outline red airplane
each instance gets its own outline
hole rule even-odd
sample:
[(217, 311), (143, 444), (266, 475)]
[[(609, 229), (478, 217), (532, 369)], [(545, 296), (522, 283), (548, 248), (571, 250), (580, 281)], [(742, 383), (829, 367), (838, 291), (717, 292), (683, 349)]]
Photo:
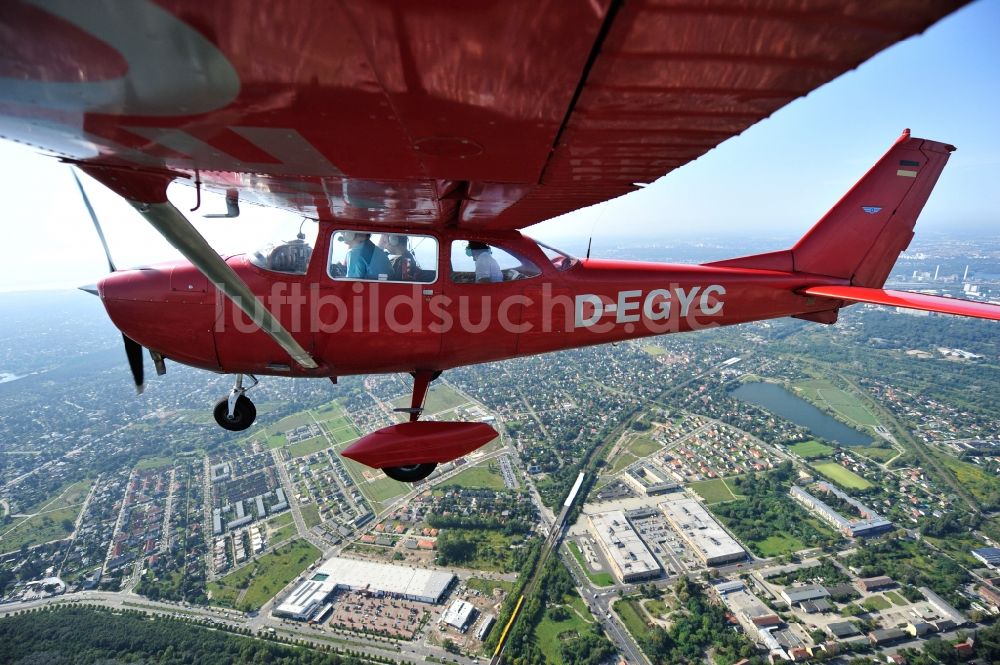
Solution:
[[(148, 1), (111, 5), (37, 0), (7, 5), (2, 22), (10, 45), (0, 57), (0, 134), (59, 155), (124, 197), (189, 260), (134, 270), (113, 271), (95, 288), (122, 333), (137, 388), (143, 386), (142, 346), (162, 375), (166, 359), (236, 376), (235, 387), (214, 409), (219, 425), (235, 431), (249, 428), (256, 415), (242, 378), (269, 375), (336, 378), (353, 374), (407, 372), (415, 379), (408, 421), (367, 435), (341, 453), (411, 483), (497, 436), (488, 424), (419, 421), (428, 384), (448, 368), (582, 346), (787, 316), (828, 324), (851, 302), (875, 303), (1000, 320), (1000, 306), (881, 289), (954, 147), (904, 133), (866, 175), (791, 249), (695, 266), (578, 259), (529, 239), (520, 228), (621, 194), (685, 164), (793, 100), (951, 12), (964, 2), (792, 3), (517, 2), (291, 3), (250, 12), (235, 2)], [(302, 237), (246, 255), (221, 258), (166, 196), (167, 186), (177, 179), (226, 195), (228, 217), (246, 201), (296, 211), (319, 223), (314, 246)]]

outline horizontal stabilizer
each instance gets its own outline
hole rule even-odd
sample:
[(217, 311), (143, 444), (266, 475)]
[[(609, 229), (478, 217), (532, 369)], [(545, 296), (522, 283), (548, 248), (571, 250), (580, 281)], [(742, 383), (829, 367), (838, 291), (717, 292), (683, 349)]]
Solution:
[(817, 286), (804, 289), (802, 293), (806, 295), (834, 298), (846, 301), (867, 303), (899, 307), (933, 312), (1000, 321), (1000, 305), (996, 305), (959, 299), (908, 292), (853, 286)]

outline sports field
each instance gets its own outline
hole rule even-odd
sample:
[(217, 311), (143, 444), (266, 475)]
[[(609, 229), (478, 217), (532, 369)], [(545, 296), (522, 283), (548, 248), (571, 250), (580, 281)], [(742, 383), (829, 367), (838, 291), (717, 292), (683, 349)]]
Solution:
[(831, 447), (816, 440), (802, 442), (791, 445), (791, 451), (805, 459), (815, 459), (829, 456), (835, 450)]
[(637, 457), (646, 457), (661, 449), (662, 445), (656, 441), (646, 436), (639, 436), (629, 445), (628, 450)]
[(845, 488), (854, 489), (867, 489), (873, 486), (872, 483), (836, 462), (831, 461), (813, 463), (812, 467), (826, 477)]

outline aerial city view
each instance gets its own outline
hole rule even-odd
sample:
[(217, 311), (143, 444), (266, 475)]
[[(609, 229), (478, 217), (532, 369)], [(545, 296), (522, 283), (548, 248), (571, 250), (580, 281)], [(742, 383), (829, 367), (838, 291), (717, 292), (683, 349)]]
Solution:
[[(998, 637), (991, 623), (1000, 610), (1000, 414), (993, 390), (1000, 380), (1000, 342), (993, 322), (926, 316), (872, 306), (851, 307), (833, 329), (791, 319), (452, 370), (434, 383), (426, 404), (429, 419), (490, 422), (502, 437), (411, 487), (336, 454), (360, 436), (403, 417), (392, 409), (409, 401), (409, 382), (395, 376), (358, 377), (339, 382), (272, 380), (258, 388), (259, 423), (240, 436), (219, 429), (204, 409), (225, 380), (173, 365), (169, 379), (153, 380), (140, 400), (123, 387), (120, 351), (98, 301), (81, 293), (4, 294), (2, 412), (2, 514), (0, 532), (0, 630), (9, 657), (43, 648), (44, 634), (16, 626), (31, 608), (58, 608), (84, 631), (95, 615), (126, 635), (140, 616), (177, 622), (176, 631), (218, 630), (380, 662), (487, 662), (504, 639), (510, 663), (695, 662), (709, 652), (717, 663), (904, 657), (915, 663), (996, 658)], [(979, 241), (920, 243), (902, 257), (891, 277), (893, 287), (989, 300), (1000, 294), (1000, 243)], [(669, 251), (623, 247), (616, 253), (666, 259)]]
[(846, 665), (998, 665), (1000, 658), (1000, 138), (995, 129), (1000, 97), (1000, 0), (526, 0), (238, 3), (233, 0), (8, 1), (0, 12), (0, 468), (0, 665), (770, 665), (795, 662)]

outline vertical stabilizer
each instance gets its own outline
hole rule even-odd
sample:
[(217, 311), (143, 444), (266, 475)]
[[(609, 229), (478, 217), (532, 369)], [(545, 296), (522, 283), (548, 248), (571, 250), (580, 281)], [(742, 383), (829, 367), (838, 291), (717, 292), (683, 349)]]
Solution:
[(905, 250), (913, 236), (914, 225), (954, 147), (943, 143), (912, 137), (907, 129), (890, 149), (791, 250), (717, 262), (709, 265), (767, 269), (781, 269), (847, 279), (854, 286), (881, 287), (901, 252)]

